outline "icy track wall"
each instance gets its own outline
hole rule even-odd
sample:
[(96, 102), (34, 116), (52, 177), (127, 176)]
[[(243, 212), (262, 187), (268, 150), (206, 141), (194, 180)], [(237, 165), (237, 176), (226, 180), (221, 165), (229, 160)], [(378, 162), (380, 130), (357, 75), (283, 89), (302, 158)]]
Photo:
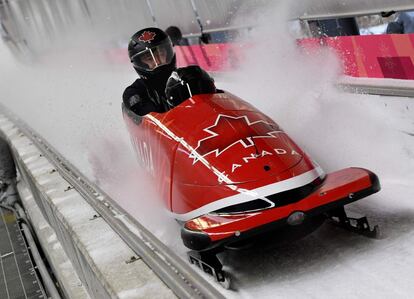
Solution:
[(0, 137), (9, 143), (20, 177), (17, 185), (24, 208), (28, 211), (30, 220), (55, 276), (58, 281), (62, 292), (66, 298), (149, 298), (156, 294), (161, 298), (175, 298), (173, 294), (142, 260), (130, 248), (87, 201), (61, 175), (54, 166), (34, 144), (32, 140), (27, 136), (0, 110)]

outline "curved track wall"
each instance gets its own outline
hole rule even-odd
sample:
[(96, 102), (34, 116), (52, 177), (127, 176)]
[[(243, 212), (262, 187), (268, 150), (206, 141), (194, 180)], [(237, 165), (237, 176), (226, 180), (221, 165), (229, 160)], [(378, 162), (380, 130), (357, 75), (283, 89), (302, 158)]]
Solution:
[[(183, 298), (224, 298), (219, 292), (196, 273), (186, 261), (181, 260), (140, 224), (133, 219), (96, 186), (92, 184), (68, 162), (55, 151), (50, 145), (24, 124), (0, 106), (0, 132), (9, 144), (21, 177), (20, 187), (23, 203), (31, 201), (36, 205), (45, 221), (53, 230), (58, 241), (68, 258), (64, 266), (58, 265), (52, 266), (64, 286), (64, 275), (60, 276), (70, 264), (75, 271), (90, 297), (96, 298), (172, 298), (176, 296)], [(36, 227), (37, 235), (42, 236), (41, 227)], [(56, 247), (43, 246), (45, 252)], [(29, 212), (30, 208), (25, 207)]]

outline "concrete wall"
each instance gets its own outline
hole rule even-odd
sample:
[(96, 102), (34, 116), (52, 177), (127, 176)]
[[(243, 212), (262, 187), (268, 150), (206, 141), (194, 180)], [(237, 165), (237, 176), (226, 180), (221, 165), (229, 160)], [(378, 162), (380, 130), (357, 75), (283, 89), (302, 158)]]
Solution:
[[(70, 289), (70, 285), (77, 279), (72, 277), (72, 282), (65, 280), (68, 264), (74, 269), (82, 285), (86, 291), (76, 290), (80, 295), (75, 298), (134, 298), (171, 298), (175, 296), (151, 270), (123, 241), (84, 199), (58, 172), (27, 136), (25, 136), (0, 110), (0, 131), (10, 146), (20, 174), (20, 181), (19, 190), (23, 190), (21, 196), (24, 202), (28, 203), (32, 197), (32, 203), (36, 205), (45, 221), (53, 230), (57, 240), (53, 240), (53, 233), (47, 237), (42, 231), (45, 227), (35, 226), (38, 235), (42, 240), (41, 244), (48, 244), (56, 242), (53, 246), (42, 246), (49, 256), (53, 256), (53, 248), (63, 248), (68, 260), (54, 266), (55, 274), (64, 288), (69, 288), (63, 292), (69, 295), (76, 291)], [(31, 206), (25, 208), (31, 211)]]

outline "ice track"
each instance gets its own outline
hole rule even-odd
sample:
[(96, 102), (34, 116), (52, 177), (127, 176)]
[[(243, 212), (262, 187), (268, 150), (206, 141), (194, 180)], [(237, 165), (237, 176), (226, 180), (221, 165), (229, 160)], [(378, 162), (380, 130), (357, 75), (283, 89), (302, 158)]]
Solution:
[[(411, 297), (414, 290), (411, 278), (414, 274), (414, 200), (414, 100), (410, 98), (395, 98), (341, 93), (323, 83), (316, 89), (300, 86), (303, 78), (298, 77), (287, 84), (291, 85), (266, 88), (253, 80), (248, 87), (241, 78), (233, 80), (217, 79), (217, 85), (245, 98), (272, 117), (306, 150), (328, 171), (351, 166), (367, 167), (377, 173), (382, 183), (382, 192), (349, 206), (349, 210), (367, 215), (372, 223), (380, 225), (384, 237), (378, 240), (368, 239), (325, 224), (319, 231), (296, 243), (252, 252), (230, 252), (220, 256), (232, 276), (236, 291), (226, 291), (217, 287), (227, 298), (332, 298), (370, 298)], [(4, 45), (0, 44), (1, 79), (0, 84), (0, 101), (30, 125), (72, 163), (105, 191), (152, 232), (184, 259), (186, 250), (181, 243), (178, 225), (163, 211), (156, 191), (151, 186), (151, 179), (140, 169), (134, 157), (122, 119), (120, 104), (122, 91), (134, 78), (134, 72), (127, 66), (123, 67), (91, 63), (87, 65), (66, 59), (64, 64), (52, 61), (30, 65), (17, 64)]]

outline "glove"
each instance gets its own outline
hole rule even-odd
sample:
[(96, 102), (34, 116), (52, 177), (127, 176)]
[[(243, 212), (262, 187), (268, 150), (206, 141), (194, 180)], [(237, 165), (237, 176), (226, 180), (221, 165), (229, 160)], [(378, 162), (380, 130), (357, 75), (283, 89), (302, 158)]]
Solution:
[(173, 72), (167, 82), (165, 92), (167, 99), (172, 108), (194, 95), (200, 94), (204, 94), (215, 93), (216, 89), (214, 83), (214, 79), (208, 75), (208, 73), (203, 70), (198, 66), (189, 66), (184, 68), (180, 68)]

